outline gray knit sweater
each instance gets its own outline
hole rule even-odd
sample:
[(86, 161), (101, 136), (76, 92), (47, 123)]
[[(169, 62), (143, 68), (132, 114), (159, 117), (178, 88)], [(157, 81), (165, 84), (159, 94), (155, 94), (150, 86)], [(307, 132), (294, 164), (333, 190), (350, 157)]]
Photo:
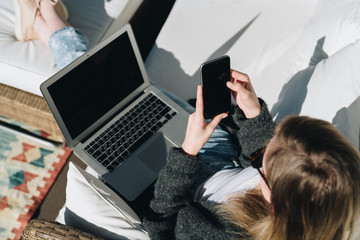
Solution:
[[(200, 156), (193, 157), (186, 154), (180, 149), (173, 148), (169, 154), (167, 163), (160, 173), (155, 186), (154, 198), (150, 204), (151, 210), (144, 219), (143, 223), (151, 239), (236, 239), (251, 239), (246, 230), (237, 228), (224, 220), (216, 214), (215, 208), (216, 204), (211, 202), (197, 202), (193, 200), (193, 192), (190, 190), (194, 180), (194, 175), (197, 171), (200, 165), (201, 160)], [(273, 122), (265, 103), (260, 99), (262, 107), (260, 115), (252, 119), (246, 119), (240, 108), (236, 108), (224, 126), (237, 140), (240, 145), (241, 152), (239, 158), (241, 165), (245, 167), (249, 165), (249, 155), (262, 147), (265, 142), (272, 137), (275, 124)]]

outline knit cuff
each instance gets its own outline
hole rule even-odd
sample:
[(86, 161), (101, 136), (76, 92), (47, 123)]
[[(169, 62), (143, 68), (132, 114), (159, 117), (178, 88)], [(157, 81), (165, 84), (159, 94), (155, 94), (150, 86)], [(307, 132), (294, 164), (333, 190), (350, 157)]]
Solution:
[(261, 106), (261, 113), (256, 117), (252, 119), (249, 119), (240, 123), (241, 125), (240, 131), (238, 133), (238, 137), (243, 150), (242, 154), (248, 157), (254, 152), (263, 146), (265, 142), (272, 138), (275, 127), (275, 123), (272, 121), (272, 117), (269, 112), (266, 103), (261, 99), (259, 99)]
[(198, 170), (201, 160), (201, 159), (200, 155), (194, 156), (189, 155), (184, 152), (181, 148), (172, 148), (169, 153), (168, 161), (169, 161), (167, 165), (178, 170), (180, 170), (184, 173), (189, 174), (194, 173)]

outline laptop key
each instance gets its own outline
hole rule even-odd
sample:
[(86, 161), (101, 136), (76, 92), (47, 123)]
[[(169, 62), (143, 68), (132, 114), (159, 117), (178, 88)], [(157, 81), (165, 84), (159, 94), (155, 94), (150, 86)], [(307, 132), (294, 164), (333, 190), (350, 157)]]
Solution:
[(128, 148), (130, 145), (130, 143), (128, 142), (126, 142), (122, 145), (126, 148)]
[(121, 152), (117, 150), (118, 151), (116, 151), (112, 154), (116, 157), (120, 156)]
[(132, 153), (140, 146), (148, 139), (153, 135), (151, 131), (147, 131), (142, 137), (141, 135), (141, 138), (137, 140), (134, 144), (129, 147), (131, 148), (128, 148), (128, 151)]
[(97, 151), (92, 154), (92, 155), (95, 159), (99, 157), (101, 154), (101, 152), (99, 151)]
[(154, 125), (151, 129), (151, 130), (154, 134), (159, 128), (158, 125)]
[(163, 126), (163, 123), (161, 122), (159, 122), (156, 124), (159, 129)]
[(109, 141), (107, 142), (106, 142), (104, 146), (107, 148), (105, 149), (111, 148), (109, 147), (113, 144)]
[(108, 158), (110, 162), (111, 161), (115, 160), (115, 156), (114, 155), (110, 155)]
[(111, 150), (113, 152), (119, 147), (116, 143), (115, 144), (111, 146), (109, 150)]
[(110, 155), (114, 152), (110, 149), (107, 149), (105, 153), (108, 155)]
[(117, 137), (115, 136), (111, 138), (108, 142), (110, 142), (112, 144), (116, 142), (117, 141)]
[(93, 154), (94, 153), (94, 149), (92, 148), (88, 149), (87, 151), (89, 154)]
[(94, 144), (92, 148), (95, 150), (96, 150), (102, 145), (98, 143), (97, 143), (95, 144)]
[(106, 167), (109, 172), (113, 171), (115, 168), (111, 165), (109, 165)]
[(121, 157), (125, 159), (129, 157), (131, 153), (127, 151), (126, 151), (122, 153)]
[(111, 163), (110, 162), (109, 160), (104, 160), (106, 161), (102, 162), (102, 165), (106, 167), (107, 166)]
[(99, 146), (103, 144), (104, 142), (105, 144), (105, 140), (102, 138), (98, 140), (97, 145)]
[(107, 158), (107, 154), (105, 153), (101, 154), (103, 155), (99, 155), (101, 156), (96, 159), (100, 162), (102, 162)]
[(101, 152), (103, 152), (107, 150), (107, 147), (104, 145), (100, 147), (99, 150)]
[(169, 112), (170, 111), (166, 108), (164, 109), (158, 114), (164, 116), (165, 115), (167, 115), (165, 114)]
[(120, 165), (123, 161), (123, 159), (121, 158), (117, 159), (115, 160), (117, 161), (113, 161), (110, 165), (115, 168)]

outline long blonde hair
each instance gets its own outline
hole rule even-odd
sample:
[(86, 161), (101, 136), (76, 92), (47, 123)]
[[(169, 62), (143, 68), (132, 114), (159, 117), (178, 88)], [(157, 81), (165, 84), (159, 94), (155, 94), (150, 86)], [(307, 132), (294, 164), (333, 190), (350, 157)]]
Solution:
[(266, 160), (266, 176), (271, 187), (271, 204), (267, 203), (263, 196), (259, 187), (247, 192), (246, 194), (232, 197), (226, 203), (219, 206), (218, 211), (225, 219), (240, 227), (245, 228), (256, 239), (266, 240), (275, 239), (293, 239), (312, 240), (345, 239), (348, 233), (352, 234), (354, 224), (360, 212), (360, 155), (358, 150), (352, 146), (332, 124), (322, 120), (305, 117), (294, 116), (284, 119), (277, 127), (274, 134), (278, 148)]

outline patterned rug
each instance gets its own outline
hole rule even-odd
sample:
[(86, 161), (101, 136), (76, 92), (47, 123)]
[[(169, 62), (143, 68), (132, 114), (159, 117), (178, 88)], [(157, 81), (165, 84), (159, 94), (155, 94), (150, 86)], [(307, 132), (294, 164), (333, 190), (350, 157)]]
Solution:
[(60, 148), (45, 146), (21, 136), (0, 129), (0, 239), (20, 239), (22, 230), (40, 205), (69, 156), (71, 152), (70, 148), (64, 147)]

